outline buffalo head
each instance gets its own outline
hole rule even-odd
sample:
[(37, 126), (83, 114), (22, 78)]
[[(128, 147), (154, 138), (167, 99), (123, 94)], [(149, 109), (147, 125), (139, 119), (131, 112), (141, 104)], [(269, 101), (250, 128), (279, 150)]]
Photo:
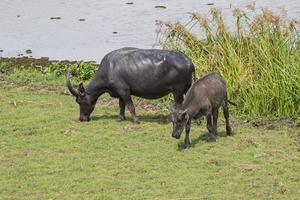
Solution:
[(92, 102), (92, 100), (91, 95), (87, 94), (83, 85), (83, 83), (80, 83), (77, 90), (72, 85), (70, 79), (70, 72), (68, 68), (67, 71), (67, 76), (66, 74), (67, 80), (67, 86), (72, 95), (75, 96), (76, 100), (80, 107), (80, 115), (79, 120), (82, 121), (89, 121), (90, 119), (90, 115), (94, 109), (95, 106), (95, 102)]
[(188, 116), (187, 110), (183, 110), (179, 108), (175, 105), (177, 104), (172, 104), (170, 108), (170, 119), (173, 124), (172, 138), (173, 137), (177, 139), (180, 139), (181, 134), (187, 123), (189, 119), (189, 114)]

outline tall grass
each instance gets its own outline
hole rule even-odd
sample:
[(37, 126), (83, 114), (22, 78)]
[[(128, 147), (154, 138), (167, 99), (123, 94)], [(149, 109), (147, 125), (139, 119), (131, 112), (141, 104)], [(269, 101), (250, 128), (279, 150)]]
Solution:
[(175, 49), (186, 53), (192, 60), (196, 68), (197, 78), (203, 74), (212, 71), (218, 71), (223, 75), (227, 82), (229, 94), (229, 98), (236, 102), (238, 106), (235, 110), (239, 114), (254, 117), (263, 117), (267, 116), (278, 117), (295, 117), (299, 119), (300, 112), (300, 42), (298, 29), (299, 21), (288, 19), (285, 12), (277, 14), (269, 10), (262, 10), (258, 12), (251, 6), (247, 12), (237, 8), (232, 9), (235, 20), (231, 30), (226, 25), (221, 11), (215, 8), (210, 11), (210, 15), (206, 16), (199, 13), (194, 13), (190, 14), (191, 21), (187, 24), (183, 24), (179, 22), (173, 23), (158, 21), (158, 45), (166, 49)]

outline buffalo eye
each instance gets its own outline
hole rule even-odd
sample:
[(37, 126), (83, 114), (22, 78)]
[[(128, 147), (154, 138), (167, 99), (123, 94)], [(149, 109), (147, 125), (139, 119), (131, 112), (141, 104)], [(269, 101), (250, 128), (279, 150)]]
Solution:
[(183, 120), (182, 118), (178, 117), (176, 119), (177, 122), (181, 123)]

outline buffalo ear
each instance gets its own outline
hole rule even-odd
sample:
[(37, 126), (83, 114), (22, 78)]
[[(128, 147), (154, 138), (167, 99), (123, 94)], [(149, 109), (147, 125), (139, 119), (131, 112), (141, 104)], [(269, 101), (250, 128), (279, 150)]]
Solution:
[(82, 82), (81, 82), (78, 87), (79, 94), (82, 96), (85, 96), (85, 89)]
[(189, 118), (189, 116), (187, 112), (187, 109), (185, 110), (181, 112), (180, 111), (179, 118), (181, 120), (188, 120)]

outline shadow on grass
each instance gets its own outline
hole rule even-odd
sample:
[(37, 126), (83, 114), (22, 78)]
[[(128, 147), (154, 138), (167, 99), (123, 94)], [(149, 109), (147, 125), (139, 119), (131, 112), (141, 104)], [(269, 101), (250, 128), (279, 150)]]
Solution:
[[(204, 131), (202, 135), (201, 133), (196, 139), (192, 140), (191, 141), (190, 147), (188, 148), (194, 148), (196, 145), (197, 144), (201, 141), (202, 141), (211, 143), (215, 141), (211, 141), (210, 139), (210, 136), (208, 132), (206, 131)], [(226, 132), (227, 131), (218, 131), (217, 138), (218, 141), (218, 138), (227, 137)], [(177, 150), (180, 151), (185, 150), (184, 147), (184, 140), (183, 140), (178, 143), (178, 147)], [(185, 137), (185, 133), (183, 136), (184, 136), (183, 138)]]
[[(146, 122), (156, 123), (161, 124), (168, 124), (169, 122), (168, 115), (160, 114), (156, 114), (152, 115), (148, 114), (143, 114), (145, 115), (139, 115), (138, 118), (139, 118), (141, 123)], [(91, 120), (112, 120), (117, 122), (118, 116), (119, 115), (96, 115), (91, 117)], [(133, 122), (132, 121), (132, 117), (127, 115), (125, 121)]]

